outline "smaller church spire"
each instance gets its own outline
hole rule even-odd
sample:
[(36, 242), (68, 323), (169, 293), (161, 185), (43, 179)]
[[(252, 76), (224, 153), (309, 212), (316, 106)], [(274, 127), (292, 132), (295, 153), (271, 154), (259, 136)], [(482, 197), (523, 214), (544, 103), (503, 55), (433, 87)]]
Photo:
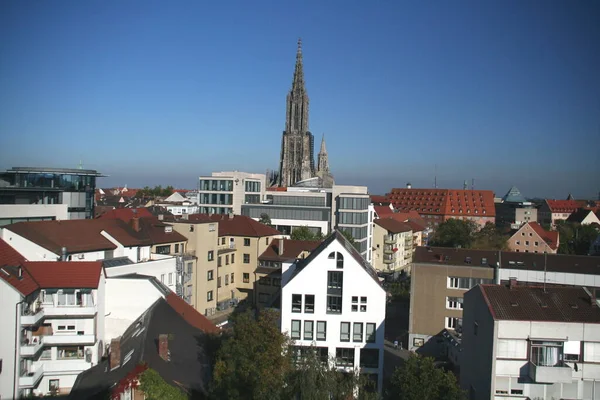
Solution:
[(292, 92), (299, 89), (303, 91), (305, 90), (304, 83), (303, 67), (302, 52), (302, 41), (299, 37), (298, 43), (295, 68), (292, 87)]
[(317, 170), (320, 172), (329, 172), (328, 156), (326, 148), (325, 138), (323, 133), (319, 154), (318, 152), (318, 161)]
[(323, 154), (327, 153), (325, 139), (324, 135), (323, 133), (320, 149), (320, 153), (324, 153)]

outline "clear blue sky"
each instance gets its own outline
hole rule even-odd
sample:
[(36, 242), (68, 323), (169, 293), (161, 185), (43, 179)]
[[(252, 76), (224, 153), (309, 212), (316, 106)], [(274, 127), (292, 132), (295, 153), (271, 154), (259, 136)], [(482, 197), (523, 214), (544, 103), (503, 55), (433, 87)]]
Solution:
[(440, 187), (462, 188), (462, 181), (474, 178), (476, 187), (504, 194), (514, 183), (527, 196), (566, 197), (569, 192), (578, 197), (597, 197), (600, 186), (600, 2), (596, 0), (570, 1), (440, 1), (432, 2), (333, 0), (321, 1), (3, 1), (0, 9), (0, 168), (25, 165), (75, 167), (82, 158), (85, 166), (111, 175), (101, 181), (101, 186), (172, 184), (181, 187), (195, 188), (197, 176), (220, 170), (262, 171), (278, 168), (287, 92), (291, 85), (297, 37), (303, 37), (306, 85), (310, 98), (310, 126), (317, 143), (325, 132), (332, 171), (339, 183), (369, 185), (371, 193), (382, 193), (411, 181), (414, 187), (433, 187), (435, 163)]

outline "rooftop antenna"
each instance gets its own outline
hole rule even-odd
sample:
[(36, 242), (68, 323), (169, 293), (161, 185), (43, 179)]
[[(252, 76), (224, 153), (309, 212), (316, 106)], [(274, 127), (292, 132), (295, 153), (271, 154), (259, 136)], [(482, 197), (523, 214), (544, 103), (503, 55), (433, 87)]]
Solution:
[(82, 170), (83, 168), (83, 163), (81, 157), (80, 160), (79, 164), (78, 169)]
[(467, 190), (468, 188), (467, 180), (465, 180), (463, 186), (463, 190)]
[(437, 164), (435, 164), (434, 169), (434, 188), (437, 189)]
[(473, 178), (472, 177), (471, 190), (474, 190), (474, 185), (475, 179)]

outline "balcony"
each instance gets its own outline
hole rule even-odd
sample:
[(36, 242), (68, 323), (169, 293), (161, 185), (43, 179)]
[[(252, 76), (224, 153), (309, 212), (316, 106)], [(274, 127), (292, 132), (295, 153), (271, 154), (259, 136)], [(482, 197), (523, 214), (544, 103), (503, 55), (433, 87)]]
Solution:
[(93, 345), (96, 340), (95, 335), (91, 334), (86, 335), (68, 334), (54, 334), (56, 335), (44, 336), (43, 341), (45, 345)]
[(96, 313), (96, 309), (92, 302), (91, 296), (87, 298), (79, 304), (74, 303), (72, 304), (64, 304), (58, 301), (37, 302), (23, 309), (21, 317), (21, 326), (27, 326), (36, 325), (41, 321), (47, 317), (55, 318), (56, 317), (93, 317)]
[(392, 235), (386, 235), (384, 238), (384, 242), (385, 244), (389, 244), (391, 245), (396, 244), (396, 240), (394, 236)]
[(392, 254), (396, 251), (394, 251), (394, 247), (389, 245), (385, 245), (387, 246), (384, 246), (384, 254)]
[(396, 260), (395, 254), (390, 256), (384, 255), (383, 259), (383, 263), (386, 264), (394, 263)]
[(543, 366), (537, 365), (532, 362), (529, 362), (529, 376), (535, 383), (546, 383), (550, 384), (557, 383), (571, 383), (573, 379), (572, 369), (561, 361), (559, 364), (552, 366)]
[(217, 254), (223, 254), (232, 252), (236, 251), (236, 247), (235, 243), (231, 243), (229, 244), (220, 246), (217, 251)]
[(36, 386), (42, 378), (44, 370), (44, 364), (38, 366), (32, 372), (31, 367), (29, 370), (23, 371), (19, 379), (19, 388), (32, 388)]
[(30, 339), (25, 339), (21, 341), (20, 352), (21, 356), (26, 357), (31, 357), (35, 355), (40, 350), (43, 345), (41, 336), (37, 336)]

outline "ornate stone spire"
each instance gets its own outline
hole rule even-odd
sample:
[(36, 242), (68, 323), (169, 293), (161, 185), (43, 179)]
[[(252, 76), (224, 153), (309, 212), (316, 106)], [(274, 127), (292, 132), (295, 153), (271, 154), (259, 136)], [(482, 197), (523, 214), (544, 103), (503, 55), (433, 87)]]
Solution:
[(292, 86), (292, 91), (300, 91), (304, 92), (305, 90), (303, 69), (302, 50), (302, 41), (299, 37), (298, 43), (295, 68)]
[(318, 162), (317, 171), (320, 172), (329, 172), (328, 155), (327, 153), (325, 139), (323, 134), (320, 148), (320, 152), (318, 154)]

